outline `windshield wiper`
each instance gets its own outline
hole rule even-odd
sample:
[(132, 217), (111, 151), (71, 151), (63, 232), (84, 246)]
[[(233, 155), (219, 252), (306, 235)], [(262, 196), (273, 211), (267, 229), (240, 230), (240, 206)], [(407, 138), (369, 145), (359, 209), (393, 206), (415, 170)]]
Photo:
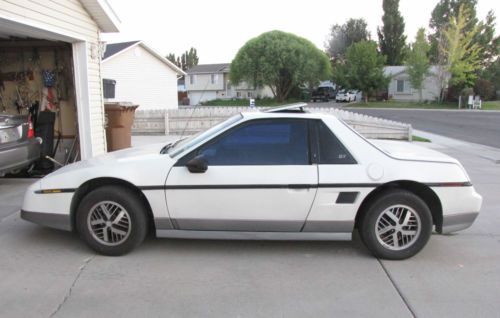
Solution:
[(172, 143), (169, 143), (163, 147), (160, 152), (160, 154), (166, 154), (168, 150), (169, 149), (173, 146)]
[(186, 139), (187, 137), (179, 139), (173, 143), (170, 143), (166, 145), (161, 149), (160, 154), (164, 154), (167, 153), (168, 150), (174, 147), (182, 141)]

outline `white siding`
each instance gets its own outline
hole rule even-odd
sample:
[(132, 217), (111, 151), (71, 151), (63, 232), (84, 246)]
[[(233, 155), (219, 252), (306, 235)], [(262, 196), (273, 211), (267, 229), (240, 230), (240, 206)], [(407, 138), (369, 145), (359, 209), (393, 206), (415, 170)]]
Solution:
[[(394, 100), (409, 101), (419, 101), (419, 90), (411, 87), (408, 77), (406, 75), (400, 76), (402, 75), (392, 78), (389, 84), (388, 91), (389, 96)], [(422, 99), (425, 101), (432, 101), (436, 100), (439, 96), (439, 84), (435, 75), (431, 75), (425, 78), (424, 83), (422, 90)], [(405, 92), (397, 92), (397, 80), (405, 80)]]
[(145, 49), (142, 46), (138, 45), (110, 58), (102, 63), (102, 77), (104, 78), (116, 80), (115, 94), (115, 98), (108, 101), (122, 101), (131, 102), (139, 105), (139, 110), (158, 109), (172, 109), (177, 108), (178, 104), (177, 89), (177, 74), (175, 71)]
[[(220, 90), (225, 90), (224, 79), (224, 74), (222, 73), (205, 74), (187, 74), (185, 83), (187, 91), (191, 91)], [(212, 84), (212, 75), (216, 76), (217, 80)], [(195, 82), (191, 83), (191, 77), (194, 76), (194, 81)]]
[[(88, 128), (92, 137), (90, 142), (92, 148), (91, 155), (97, 155), (106, 152), (106, 143), (104, 129), (104, 112), (102, 100), (102, 87), (100, 73), (100, 55), (98, 51), (99, 30), (96, 24), (78, 0), (0, 0), (0, 19), (11, 21), (24, 25), (30, 26), (30, 30), (39, 37), (47, 30), (47, 39), (51, 40), (56, 39), (58, 35), (70, 42), (84, 41), (88, 43), (87, 56), (88, 69), (87, 76), (90, 92), (89, 103), (76, 106), (86, 108), (90, 113), (90, 124)], [(40, 32), (33, 30), (37, 28)]]
[(188, 97), (190, 101), (190, 105), (198, 105), (202, 102), (213, 100), (217, 99), (217, 95), (215, 91), (188, 91)]

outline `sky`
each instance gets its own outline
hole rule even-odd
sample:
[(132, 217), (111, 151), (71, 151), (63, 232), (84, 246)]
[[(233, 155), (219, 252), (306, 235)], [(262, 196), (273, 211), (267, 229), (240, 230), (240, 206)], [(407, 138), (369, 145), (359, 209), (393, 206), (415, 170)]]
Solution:
[[(342, 24), (350, 18), (365, 18), (373, 40), (378, 40), (376, 30), (382, 23), (382, 0), (365, 0), (329, 1), (313, 0), (303, 1), (253, 0), (249, 1), (229, 0), (199, 0), (179, 1), (143, 0), (139, 1), (107, 0), (121, 21), (120, 33), (102, 35), (103, 39), (109, 43), (133, 40), (141, 40), (164, 56), (174, 52), (177, 56), (192, 47), (198, 50), (199, 64), (220, 63), (230, 63), (241, 46), (250, 39), (270, 30), (280, 30), (293, 33), (308, 39), (320, 49), (324, 50), (324, 45), (328, 37), (329, 31), (333, 24)], [(409, 41), (413, 41), (417, 31), (421, 27), (427, 28), (432, 11), (439, 0), (400, 0), (400, 9), (406, 24), (405, 32)], [(479, 19), (483, 19), (491, 8), (497, 16), (497, 35), (500, 28), (500, 0), (478, 0), (477, 15)]]

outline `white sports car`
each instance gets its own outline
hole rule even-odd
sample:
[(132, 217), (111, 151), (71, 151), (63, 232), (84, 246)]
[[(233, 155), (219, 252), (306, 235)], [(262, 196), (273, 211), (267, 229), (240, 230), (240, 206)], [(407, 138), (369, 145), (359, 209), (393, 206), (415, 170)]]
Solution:
[(403, 259), (413, 256), (425, 246), (434, 228), (439, 233), (449, 233), (469, 227), (478, 215), (482, 201), (461, 164), (449, 156), (407, 142), (367, 140), (335, 116), (307, 112), (300, 104), (263, 111), (239, 114), (201, 133), (168, 145), (158, 145), (118, 151), (66, 166), (38, 181), (27, 189), (21, 213), (23, 219), (54, 228), (78, 232), (85, 242), (97, 252), (108, 255), (120, 255), (128, 252), (141, 243), (150, 229), (159, 237), (225, 239), (328, 240), (349, 239), (356, 228), (363, 242), (375, 256), (388, 259)]

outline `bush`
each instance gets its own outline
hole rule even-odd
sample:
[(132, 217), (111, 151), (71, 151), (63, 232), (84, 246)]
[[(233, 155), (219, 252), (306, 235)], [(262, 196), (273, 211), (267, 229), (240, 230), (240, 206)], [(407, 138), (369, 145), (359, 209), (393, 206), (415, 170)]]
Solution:
[(495, 88), (492, 82), (486, 79), (479, 78), (478, 80), (477, 78), (475, 85), (474, 90), (477, 94), (481, 96), (481, 99), (486, 100), (493, 100), (495, 97)]

